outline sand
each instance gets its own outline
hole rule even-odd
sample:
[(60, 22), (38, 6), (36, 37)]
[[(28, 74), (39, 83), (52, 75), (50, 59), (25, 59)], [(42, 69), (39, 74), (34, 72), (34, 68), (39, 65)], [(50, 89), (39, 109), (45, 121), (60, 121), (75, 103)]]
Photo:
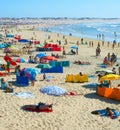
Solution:
[[(119, 49), (116, 45), (114, 51), (111, 44), (108, 48), (106, 42), (104, 46), (101, 46), (101, 55), (96, 58), (95, 55), (95, 50), (97, 46), (98, 41), (93, 40), (94, 42), (94, 46), (89, 48), (89, 45), (79, 45), (78, 55), (68, 55), (63, 59), (58, 60), (68, 60), (71, 62), (70, 67), (64, 69), (64, 73), (60, 74), (47, 74), (47, 76), (52, 76), (55, 78), (49, 82), (45, 81), (41, 81), (42, 79), (42, 74), (37, 75), (37, 80), (34, 87), (30, 85), (27, 87), (19, 87), (15, 84), (13, 85), (14, 93), (19, 92), (31, 92), (37, 97), (33, 98), (26, 98), (24, 99), (16, 97), (9, 93), (5, 93), (2, 91), (0, 91), (0, 130), (114, 130), (112, 129), (119, 130), (119, 124), (120, 126), (119, 117), (113, 120), (109, 118), (105, 117), (101, 117), (96, 115), (91, 115), (91, 111), (102, 109), (108, 107), (116, 109), (120, 112), (120, 103), (117, 101), (98, 96), (95, 88), (88, 88), (84, 87), (85, 84), (94, 83), (98, 83), (97, 75), (95, 78), (89, 78), (89, 82), (83, 83), (66, 83), (65, 78), (68, 73), (76, 74), (81, 71), (82, 72), (91, 75), (95, 75), (96, 70), (101, 69), (97, 65), (97, 63), (102, 63), (104, 56), (108, 54), (108, 52), (117, 54), (118, 60), (119, 61), (120, 54)], [(69, 44), (65, 45), (62, 33), (59, 37), (55, 33), (45, 32), (34, 30), (25, 30), (26, 26), (20, 26), (21, 30), (16, 32), (16, 29), (10, 29), (9, 31), (13, 30), (13, 34), (20, 34), (24, 38), (29, 39), (32, 37), (44, 43), (44, 40), (49, 41), (46, 36), (51, 35), (51, 39), (55, 43), (57, 43), (56, 40), (61, 40), (63, 45), (65, 46), (66, 52), (70, 51), (70, 46), (75, 45), (78, 40), (81, 41), (79, 37), (66, 36)], [(56, 85), (60, 87), (65, 88), (68, 92), (73, 91), (82, 94), (77, 96), (61, 96), (56, 97), (43, 94), (39, 91), (41, 87), (48, 85)], [(53, 107), (53, 112), (49, 113), (35, 113), (23, 111), (21, 108), (22, 106), (32, 104), (36, 104), (41, 101), (47, 103), (57, 103)], [(92, 64), (83, 66), (73, 64), (75, 60), (88, 61)], [(31, 64), (27, 63), (20, 63), (21, 68), (28, 67), (35, 67), (37, 64)], [(12, 82), (16, 81), (15, 76), (11, 74), (10, 76), (6, 76), (5, 79)], [(120, 80), (112, 81), (112, 87), (116, 87)], [(25, 54), (21, 56), (27, 60), (28, 60), (29, 55)], [(17, 43), (16, 47), (22, 48), (21, 44)], [(83, 39), (88, 42), (93, 39)], [(0, 55), (5, 55), (2, 49)], [(33, 52), (32, 55), (39, 53), (40, 52)], [(0, 61), (5, 62), (2, 57)], [(62, 55), (62, 52), (54, 52), (58, 53)], [(110, 66), (109, 69), (113, 69)], [(32, 33), (35, 32), (35, 34)], [(34, 45), (33, 48), (34, 50)]]

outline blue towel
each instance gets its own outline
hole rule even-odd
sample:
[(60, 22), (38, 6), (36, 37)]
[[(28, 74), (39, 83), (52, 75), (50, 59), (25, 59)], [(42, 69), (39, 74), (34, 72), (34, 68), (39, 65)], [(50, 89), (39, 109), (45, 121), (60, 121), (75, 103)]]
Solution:
[(35, 94), (34, 96), (31, 92), (19, 92), (12, 95), (19, 97), (20, 98), (35, 98)]
[[(102, 116), (108, 116), (105, 109), (101, 109), (103, 110), (98, 110), (91, 112), (94, 114), (98, 114), (98, 113)], [(112, 116), (113, 118), (116, 117), (120, 116), (120, 112), (116, 111), (115, 109), (111, 109), (114, 114)]]

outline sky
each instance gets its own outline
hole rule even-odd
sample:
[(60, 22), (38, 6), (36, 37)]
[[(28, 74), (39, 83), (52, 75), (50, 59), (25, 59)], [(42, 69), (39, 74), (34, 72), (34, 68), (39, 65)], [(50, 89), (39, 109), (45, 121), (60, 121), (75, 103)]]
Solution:
[(47, 17), (53, 17), (57, 18), (59, 17), (78, 18), (84, 17), (97, 18), (120, 18), (120, 0), (0, 0), (0, 17), (13, 17), (17, 18), (26, 17), (32, 17), (32, 18), (36, 17), (40, 18)]

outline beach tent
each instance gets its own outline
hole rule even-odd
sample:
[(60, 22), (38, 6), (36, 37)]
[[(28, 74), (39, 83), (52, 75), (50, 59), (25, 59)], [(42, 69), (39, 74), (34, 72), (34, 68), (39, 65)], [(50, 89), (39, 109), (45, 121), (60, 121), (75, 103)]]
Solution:
[(45, 86), (41, 88), (40, 91), (41, 92), (45, 94), (57, 96), (64, 95), (66, 92), (66, 90), (60, 87), (56, 86)]
[(120, 89), (118, 88), (111, 88), (101, 87), (97, 87), (97, 89), (96, 93), (100, 96), (106, 97), (107, 98), (114, 99), (120, 101), (120, 90), (119, 92)]
[(28, 86), (29, 85), (29, 81), (28, 76), (22, 76), (16, 75), (16, 83), (22, 86)]

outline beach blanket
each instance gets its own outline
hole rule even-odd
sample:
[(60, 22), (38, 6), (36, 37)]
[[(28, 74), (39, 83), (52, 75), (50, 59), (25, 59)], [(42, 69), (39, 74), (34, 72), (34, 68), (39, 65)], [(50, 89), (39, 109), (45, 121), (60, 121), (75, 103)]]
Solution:
[[(105, 109), (101, 109), (103, 110), (97, 110), (90, 112), (93, 114), (103, 116), (101, 117), (107, 116), (108, 118), (108, 116)], [(120, 112), (116, 111), (115, 109), (111, 109), (114, 114), (113, 114), (111, 118), (114, 119), (118, 117), (119, 115), (120, 117)]]
[(88, 78), (95, 78), (95, 75), (88, 75)]
[(22, 107), (21, 108), (21, 109), (29, 112), (39, 112), (37, 113), (41, 112), (45, 112), (48, 113), (54, 111), (51, 109), (47, 109), (41, 110), (37, 108), (36, 109), (36, 105), (26, 105)]
[(106, 65), (102, 63), (98, 63), (97, 66), (102, 68), (106, 68), (107, 66)]
[(84, 61), (80, 63), (75, 63), (74, 61), (74, 64), (79, 65), (91, 65), (91, 63), (89, 62), (84, 62)]
[(54, 76), (46, 76), (46, 81), (48, 82), (52, 81), (56, 81), (54, 78)]
[(35, 95), (30, 92), (19, 92), (12, 95), (19, 97), (20, 98), (35, 98)]

